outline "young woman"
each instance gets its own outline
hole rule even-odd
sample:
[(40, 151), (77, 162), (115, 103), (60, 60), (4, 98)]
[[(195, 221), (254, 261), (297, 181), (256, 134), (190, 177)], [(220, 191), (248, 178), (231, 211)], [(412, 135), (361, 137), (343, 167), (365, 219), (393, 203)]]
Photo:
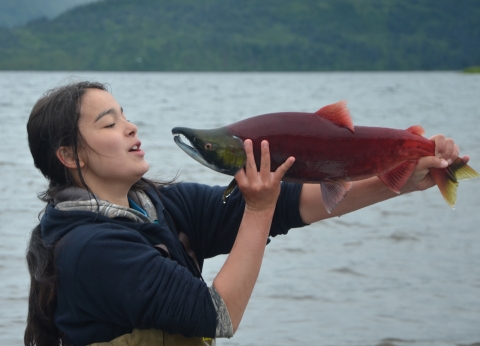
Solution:
[[(35, 165), (49, 181), (49, 188), (40, 196), (47, 204), (40, 223), (33, 231), (27, 254), (31, 283), (25, 345), (150, 345), (163, 343), (170, 345), (213, 345), (215, 337), (231, 337), (239, 326), (258, 275), (268, 237), (287, 233), (290, 228), (299, 227), (330, 217), (341, 215), (396, 196), (376, 178), (356, 182), (347, 196), (332, 213), (328, 214), (323, 206), (318, 185), (279, 183), (294, 161), (291, 157), (274, 173), (270, 172), (268, 143), (263, 141), (260, 172), (254, 163), (251, 140), (244, 141), (248, 165), (235, 176), (239, 187), (225, 204), (221, 203), (223, 188), (190, 183), (160, 184), (143, 178), (149, 167), (137, 135), (137, 128), (125, 118), (122, 108), (102, 84), (82, 82), (51, 90), (34, 105), (27, 125), (28, 141)], [(428, 173), (428, 167), (445, 167), (458, 157), (459, 150), (452, 140), (439, 135), (432, 138), (436, 145), (436, 156), (422, 158), (401, 193), (429, 188), (435, 184)], [(203, 259), (226, 253), (230, 254), (210, 287), (201, 278)]]

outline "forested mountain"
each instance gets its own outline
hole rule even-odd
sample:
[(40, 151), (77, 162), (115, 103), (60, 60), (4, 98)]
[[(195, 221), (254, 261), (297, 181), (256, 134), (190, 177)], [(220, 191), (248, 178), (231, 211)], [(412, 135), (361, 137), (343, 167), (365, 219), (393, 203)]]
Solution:
[(0, 0), (0, 27), (10, 27), (22, 25), (33, 19), (44, 18), (52, 18), (71, 8), (98, 0)]
[(105, 0), (76, 8), (55, 18), (33, 21), (22, 27), (0, 30), (0, 69), (71, 70), (213, 71), (314, 71), (337, 70), (458, 70), (468, 66), (480, 64), (480, 1), (476, 0), (264, 0), (136, 0)]

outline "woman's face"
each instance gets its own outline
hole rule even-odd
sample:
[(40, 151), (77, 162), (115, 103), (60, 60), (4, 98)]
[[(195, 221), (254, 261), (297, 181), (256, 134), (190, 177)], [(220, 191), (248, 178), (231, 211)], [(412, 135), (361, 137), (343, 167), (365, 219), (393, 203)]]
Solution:
[(79, 129), (86, 143), (78, 152), (83, 177), (88, 186), (94, 191), (99, 188), (104, 189), (110, 186), (131, 186), (143, 176), (150, 168), (144, 157), (146, 153), (140, 148), (141, 143), (137, 137), (137, 127), (126, 120), (123, 110), (111, 94), (99, 89), (87, 89), (82, 98), (80, 109)]

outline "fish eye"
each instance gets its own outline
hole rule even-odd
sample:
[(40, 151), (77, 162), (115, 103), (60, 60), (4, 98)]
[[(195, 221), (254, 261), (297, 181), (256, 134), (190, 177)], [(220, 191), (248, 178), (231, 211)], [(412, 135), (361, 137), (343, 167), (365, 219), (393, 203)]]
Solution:
[(205, 145), (205, 149), (208, 150), (212, 150), (213, 149), (213, 145), (210, 143), (206, 143)]

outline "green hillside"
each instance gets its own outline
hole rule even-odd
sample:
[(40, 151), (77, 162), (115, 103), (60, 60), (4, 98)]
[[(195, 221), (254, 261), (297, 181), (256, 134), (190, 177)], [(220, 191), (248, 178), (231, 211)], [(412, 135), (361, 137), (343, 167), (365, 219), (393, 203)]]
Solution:
[(0, 70), (100, 70), (187, 71), (314, 71), (337, 70), (460, 70), (480, 63), (480, 1), (474, 0), (370, 0), (176, 0), (106, 0), (74, 9), (52, 20), (37, 20), (19, 28), (0, 30)]
[(0, 0), (0, 27), (12, 27), (22, 25), (33, 19), (43, 17), (48, 18), (52, 18), (69, 9), (74, 7), (98, 0), (18, 0)]

